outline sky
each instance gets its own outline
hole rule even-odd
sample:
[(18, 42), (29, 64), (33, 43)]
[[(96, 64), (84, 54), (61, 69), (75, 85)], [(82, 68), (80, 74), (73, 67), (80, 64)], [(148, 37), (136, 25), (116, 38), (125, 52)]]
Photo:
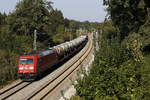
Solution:
[[(106, 15), (107, 12), (104, 11), (106, 7), (105, 7), (101, 4), (103, 3), (102, 1), (104, 0), (50, 0), (55, 4), (51, 5), (56, 9), (56, 8), (62, 11), (63, 14), (65, 18), (71, 19), (79, 21), (85, 21), (96, 22), (100, 22), (104, 21), (104, 19)], [(21, 1), (19, 0), (0, 0), (0, 12), (4, 12), (8, 13), (13, 11), (14, 9), (15, 11), (15, 6), (18, 1)]]

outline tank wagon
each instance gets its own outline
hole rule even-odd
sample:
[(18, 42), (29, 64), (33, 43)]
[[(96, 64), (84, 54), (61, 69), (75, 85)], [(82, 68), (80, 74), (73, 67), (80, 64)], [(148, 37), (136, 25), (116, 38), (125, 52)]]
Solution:
[(81, 35), (81, 36), (75, 39), (58, 45), (50, 48), (47, 50), (37, 51), (30, 53), (26, 55), (20, 56), (18, 64), (18, 76), (22, 79), (36, 79), (37, 77), (38, 76), (51, 67), (59, 63), (64, 61), (64, 60), (69, 58), (69, 57), (73, 55), (79, 51), (84, 47), (88, 40), (88, 35)]

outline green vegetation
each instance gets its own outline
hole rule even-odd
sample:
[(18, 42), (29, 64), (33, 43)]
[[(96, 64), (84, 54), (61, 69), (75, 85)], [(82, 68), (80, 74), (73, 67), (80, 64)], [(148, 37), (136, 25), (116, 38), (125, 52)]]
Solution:
[(85, 74), (84, 78), (78, 80), (78, 84), (75, 86), (77, 90), (77, 95), (70, 100), (77, 100), (75, 99), (82, 100), (150, 100), (150, 46), (150, 42), (149, 38), (150, 34), (150, 4), (148, 0), (104, 0), (104, 4), (108, 6), (107, 10), (110, 16), (108, 20), (101, 24), (98, 29), (99, 33), (99, 42), (100, 50), (95, 53), (95, 60), (93, 66), (88, 75)]
[(6, 84), (10, 81), (17, 79), (17, 67), (18, 57), (23, 54), (31, 52), (33, 49), (33, 42), (34, 30), (37, 30), (37, 44), (38, 50), (48, 48), (49, 46), (53, 46), (60, 43), (67, 41), (74, 38), (80, 34), (75, 33), (81, 28), (85, 29), (86, 31), (89, 25), (90, 24), (86, 25), (87, 22), (80, 22), (64, 18), (62, 13), (60, 10), (54, 9), (53, 10), (52, 4), (53, 3), (45, 0), (21, 0), (21, 1), (17, 3), (15, 10), (14, 10), (8, 14), (3, 13), (0, 13), (0, 87)]

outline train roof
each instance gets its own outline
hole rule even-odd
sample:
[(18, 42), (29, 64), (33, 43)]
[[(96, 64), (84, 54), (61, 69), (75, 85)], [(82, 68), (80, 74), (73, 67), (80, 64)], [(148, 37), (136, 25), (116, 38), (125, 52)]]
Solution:
[(24, 56), (32, 56), (36, 55), (45, 56), (49, 54), (54, 53), (54, 50), (50, 49), (49, 50), (45, 50), (41, 51), (43, 50), (39, 51), (32, 51), (31, 53), (23, 55)]
[(40, 52), (41, 57), (42, 56), (46, 56), (46, 55), (54, 53), (54, 50), (50, 49), (51, 50), (45, 50)]

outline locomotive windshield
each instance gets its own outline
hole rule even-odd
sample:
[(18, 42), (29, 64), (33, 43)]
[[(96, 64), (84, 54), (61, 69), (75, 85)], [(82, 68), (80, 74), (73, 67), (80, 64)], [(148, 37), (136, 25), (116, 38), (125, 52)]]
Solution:
[(27, 58), (29, 59), (20, 59), (20, 64), (33, 64), (33, 59), (29, 58), (31, 59)]

